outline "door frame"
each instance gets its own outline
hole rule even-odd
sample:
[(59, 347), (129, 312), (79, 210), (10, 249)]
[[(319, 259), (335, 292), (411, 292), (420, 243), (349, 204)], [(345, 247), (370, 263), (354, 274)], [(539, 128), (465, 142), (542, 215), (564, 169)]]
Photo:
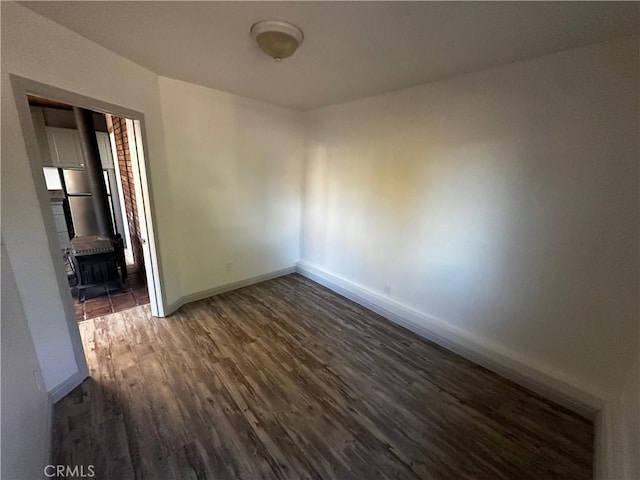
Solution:
[[(136, 139), (142, 151), (148, 152), (145, 129), (145, 119), (143, 113), (124, 107), (88, 97), (13, 74), (9, 74), (21, 128), (29, 160), (32, 175), (47, 236), (49, 251), (56, 274), (58, 286), (63, 303), (76, 361), (81, 372), (88, 373), (77, 320), (61, 256), (48, 195), (44, 181), (40, 152), (26, 95), (34, 95), (99, 112), (133, 120), (139, 126), (140, 138)], [(153, 196), (148, 161), (143, 157), (139, 164), (138, 176), (143, 185), (141, 202), (144, 206), (144, 216), (138, 219), (146, 223), (148, 234), (147, 242), (149, 253), (150, 265), (145, 265), (152, 315), (161, 317), (165, 316), (167, 302), (161, 279), (163, 270), (157, 248), (156, 212), (152, 200)]]
[(164, 317), (166, 312), (162, 298), (157, 292), (162, 292), (162, 287), (160, 281), (160, 273), (158, 269), (156, 242), (156, 237), (151, 209), (149, 177), (142, 121), (134, 118), (127, 117), (125, 121), (127, 129), (128, 144), (134, 176), (134, 186), (136, 199), (140, 198), (141, 202), (137, 202), (138, 216), (139, 221), (141, 238), (147, 282), (152, 314), (159, 317)]

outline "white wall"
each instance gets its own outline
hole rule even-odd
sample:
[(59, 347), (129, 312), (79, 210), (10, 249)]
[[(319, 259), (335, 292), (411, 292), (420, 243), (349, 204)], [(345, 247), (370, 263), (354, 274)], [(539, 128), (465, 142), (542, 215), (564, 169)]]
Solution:
[(175, 215), (174, 227), (177, 236), (178, 260), (182, 291), (187, 295), (294, 266), (299, 258), (301, 175), (304, 152), (303, 115), (290, 110), (184, 82), (160, 77), (160, 94), (171, 185), (171, 197)]
[(1, 356), (2, 368), (1, 427), (2, 435), (1, 478), (15, 480), (43, 478), (43, 467), (49, 462), (50, 438), (50, 419), (49, 398), (40, 377), (40, 370), (34, 346), (26, 322), (25, 316), (12, 269), (3, 244), (1, 264), (2, 311), (1, 334), (2, 341)]
[[(71, 348), (72, 334), (66, 322), (64, 305), (56, 280), (56, 274), (45, 232), (45, 224), (53, 222), (50, 211), (41, 211), (24, 142), (9, 75), (14, 74), (93, 98), (141, 112), (145, 115), (152, 188), (158, 193), (153, 199), (158, 216), (159, 246), (164, 274), (165, 296), (170, 303), (180, 296), (179, 280), (176, 274), (170, 198), (164, 193), (168, 190), (157, 76), (150, 72), (17, 4), (2, 1), (2, 229), (8, 256), (11, 261), (47, 389), (54, 390), (79, 371)], [(44, 180), (40, 179), (40, 187), (44, 189)]]
[[(638, 75), (638, 39), (634, 38), (583, 48), (310, 112), (303, 222), (302, 262), (348, 284), (415, 310), (448, 329), (574, 387), (588, 398), (603, 399), (620, 387), (636, 353), (638, 334)], [(390, 285), (391, 295), (384, 295), (384, 284)]]

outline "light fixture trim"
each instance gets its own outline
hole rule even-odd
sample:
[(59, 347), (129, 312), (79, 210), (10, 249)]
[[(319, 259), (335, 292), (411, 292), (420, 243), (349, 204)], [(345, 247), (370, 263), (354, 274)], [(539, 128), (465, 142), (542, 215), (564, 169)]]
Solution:
[[(251, 31), (252, 36), (264, 53), (279, 61), (283, 58), (291, 56), (303, 42), (304, 38), (302, 30), (296, 26), (287, 22), (279, 20), (266, 20), (252, 24)], [(278, 49), (279, 42), (269, 42), (261, 41), (267, 36), (274, 33), (281, 37), (283, 35), (290, 38), (292, 42), (283, 49)], [(259, 39), (260, 35), (263, 39)]]

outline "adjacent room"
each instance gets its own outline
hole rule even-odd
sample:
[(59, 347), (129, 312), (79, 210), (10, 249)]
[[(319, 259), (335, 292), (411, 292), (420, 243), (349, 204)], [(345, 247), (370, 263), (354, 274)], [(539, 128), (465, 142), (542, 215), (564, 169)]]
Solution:
[(36, 1), (1, 3), (2, 305), (1, 475), (3, 479), (78, 478), (126, 479), (383, 478), (420, 479), (640, 479), (640, 4), (633, 2), (195, 2)]
[[(77, 321), (83, 321), (149, 303), (145, 274), (140, 223), (136, 198), (136, 187), (141, 181), (137, 174), (136, 154), (132, 156), (128, 138), (135, 134), (125, 118), (94, 112), (44, 98), (29, 96), (28, 101), (43, 167), (42, 168), (53, 214), (57, 237), (74, 305)], [(85, 149), (91, 150), (94, 136), (98, 155), (85, 154)], [(96, 159), (94, 171), (100, 182), (95, 182), (92, 175), (92, 158)], [(82, 132), (91, 132), (88, 138)]]

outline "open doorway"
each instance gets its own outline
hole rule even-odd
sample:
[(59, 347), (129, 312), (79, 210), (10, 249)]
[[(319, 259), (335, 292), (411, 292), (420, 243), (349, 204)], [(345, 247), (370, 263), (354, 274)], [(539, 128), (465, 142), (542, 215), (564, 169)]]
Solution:
[[(51, 343), (39, 328), (40, 335), (35, 335), (36, 351), (52, 351), (48, 347), (53, 344), (62, 353), (70, 344), (71, 352), (64, 352), (67, 357), (66, 369), (50, 369), (51, 377), (45, 377), (45, 384), (54, 403), (80, 384), (89, 374), (79, 327), (87, 322), (78, 322), (61, 248), (49, 190), (45, 180), (43, 152), (49, 151), (50, 147), (44, 149), (46, 137), (36, 135), (36, 122), (30, 110), (29, 97), (37, 97), (90, 111), (89, 115), (110, 115), (125, 119), (132, 167), (136, 180), (135, 189), (144, 263), (144, 278), (148, 288), (149, 306), (147, 312), (154, 316), (165, 317), (165, 304), (159, 255), (156, 248), (155, 215), (151, 192), (152, 186), (148, 171), (151, 159), (146, 159), (147, 145), (145, 138), (145, 118), (143, 113), (129, 108), (88, 97), (13, 74), (9, 74), (22, 136), (28, 156), (33, 183), (37, 197), (39, 214), (46, 238), (37, 240), (46, 242), (50, 265), (39, 251), (31, 257), (29, 248), (14, 247), (19, 252), (16, 258), (29, 273), (29, 278), (36, 280), (42, 262), (44, 271), (52, 266), (55, 279), (47, 276), (48, 301), (51, 294), (58, 293), (64, 315), (64, 324), (59, 317), (59, 311), (53, 311), (50, 320), (46, 310), (52, 302), (39, 302), (35, 299), (29, 303), (38, 307), (34, 319), (40, 321), (39, 326), (50, 326)], [(75, 142), (68, 138), (67, 147), (75, 149)], [(98, 172), (101, 177), (105, 174), (99, 160)], [(25, 289), (32, 295), (38, 295), (37, 289)], [(72, 370), (71, 355), (78, 370)], [(109, 218), (116, 222), (115, 216), (110, 211)], [(95, 126), (92, 133), (96, 142)], [(61, 380), (57, 377), (70, 373)], [(97, 145), (95, 150), (105, 150)], [(64, 213), (61, 217), (66, 224)], [(64, 148), (62, 140), (59, 148)], [(105, 190), (107, 185), (103, 178)], [(136, 308), (144, 310), (145, 306)]]
[[(37, 141), (58, 243), (78, 322), (150, 303), (146, 278), (139, 210), (141, 186), (137, 167), (132, 160), (137, 158), (135, 143), (129, 141), (135, 134), (133, 122), (123, 117), (79, 108), (69, 104), (33, 95), (27, 95), (29, 108)], [(92, 155), (90, 141), (96, 144), (97, 176), (92, 179)], [(101, 215), (106, 218), (106, 226), (100, 226)], [(77, 116), (84, 111), (88, 117)]]

